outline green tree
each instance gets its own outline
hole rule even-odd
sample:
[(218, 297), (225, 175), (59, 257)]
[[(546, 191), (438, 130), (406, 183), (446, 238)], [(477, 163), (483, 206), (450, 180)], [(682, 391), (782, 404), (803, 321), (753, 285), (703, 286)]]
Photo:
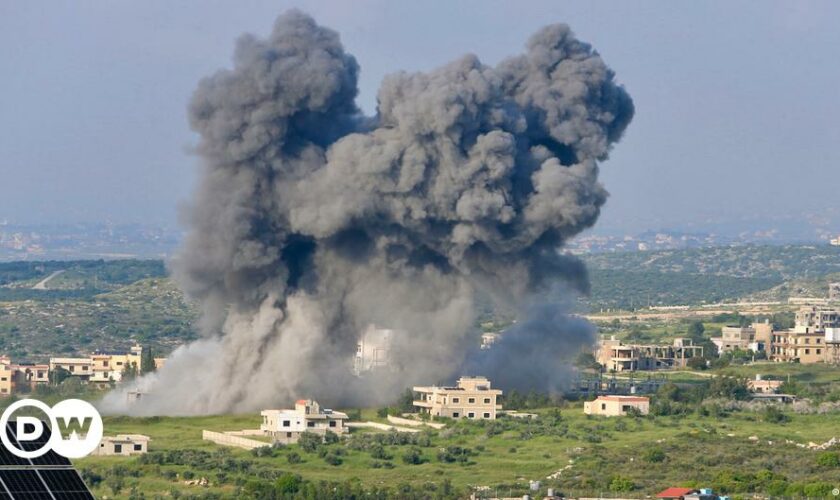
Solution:
[(145, 374), (152, 372), (156, 370), (154, 359), (154, 355), (151, 347), (146, 347), (141, 351), (140, 373)]

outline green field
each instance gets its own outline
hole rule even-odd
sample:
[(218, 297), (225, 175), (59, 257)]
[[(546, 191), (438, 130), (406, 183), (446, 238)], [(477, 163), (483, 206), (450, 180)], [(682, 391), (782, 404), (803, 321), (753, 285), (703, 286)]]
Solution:
[[(312, 482), (361, 483), (365, 489), (384, 488), (394, 495), (397, 490), (446, 497), (445, 491), (456, 497), (477, 489), (487, 494), (524, 494), (531, 479), (571, 495), (640, 496), (653, 494), (671, 485), (707, 486), (734, 494), (791, 491), (822, 483), (840, 484), (840, 467), (818, 465), (824, 452), (805, 449), (784, 442), (823, 442), (840, 434), (837, 425), (826, 425), (826, 415), (789, 415), (789, 422), (768, 422), (761, 412), (738, 411), (709, 415), (604, 418), (583, 416), (580, 403), (561, 408), (537, 410), (541, 417), (531, 422), (505, 418), (495, 422), (452, 422), (445, 430), (422, 433), (419, 443), (370, 445), (375, 434), (391, 440), (389, 433), (354, 432), (337, 444), (322, 445), (324, 452), (305, 452), (297, 445), (280, 448), (272, 456), (258, 457), (248, 451), (218, 446), (200, 439), (202, 429), (222, 431), (258, 427), (259, 415), (177, 418), (148, 418), (106, 417), (106, 433), (143, 433), (152, 437), (151, 453), (144, 458), (90, 457), (76, 462), (88, 480), (99, 478), (93, 492), (100, 497), (142, 492), (147, 497), (177, 495), (205, 497), (217, 495), (224, 498), (257, 497), (254, 481), (274, 482), (286, 472)], [(184, 478), (207, 478), (210, 486), (186, 486)], [(441, 456), (441, 450), (469, 449), (464, 457)], [(422, 463), (408, 464), (403, 455), (416, 449)], [(290, 463), (289, 455), (300, 455), (301, 463)], [(340, 465), (328, 464), (329, 457), (339, 457)], [(560, 470), (559, 478), (546, 479)], [(362, 418), (375, 417), (367, 410)]]

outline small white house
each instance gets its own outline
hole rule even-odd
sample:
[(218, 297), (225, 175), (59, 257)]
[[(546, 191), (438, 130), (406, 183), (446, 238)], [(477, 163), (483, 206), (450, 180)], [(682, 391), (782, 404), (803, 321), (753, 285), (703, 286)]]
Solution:
[(118, 455), (126, 456), (144, 454), (148, 452), (148, 444), (150, 440), (148, 436), (136, 434), (125, 435), (107, 436), (103, 437), (98, 448), (91, 455), (113, 456)]

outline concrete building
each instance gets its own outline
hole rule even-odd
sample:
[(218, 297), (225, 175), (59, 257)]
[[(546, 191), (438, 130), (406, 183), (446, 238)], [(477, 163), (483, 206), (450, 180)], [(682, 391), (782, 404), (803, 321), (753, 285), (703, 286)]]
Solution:
[(17, 364), (12, 364), (11, 367), (14, 373), (13, 377), (14, 389), (17, 393), (25, 387), (30, 391), (39, 385), (45, 385), (49, 384), (49, 378), (50, 368), (48, 364), (22, 363)]
[(748, 380), (747, 384), (750, 391), (754, 393), (765, 394), (776, 394), (783, 383), (781, 380), (771, 380), (763, 379), (761, 375), (757, 374), (754, 379)]
[(835, 282), (833, 283), (829, 283), (829, 301), (840, 301), (840, 282)]
[(8, 357), (4, 356), (0, 359), (0, 397), (8, 397), (12, 395), (14, 391), (14, 371), (11, 367), (11, 365), (8, 361)]
[(501, 390), (491, 388), (491, 383), (486, 377), (461, 377), (457, 382), (456, 386), (445, 387), (431, 386), (419, 386), (413, 387), (415, 398), (413, 405), (419, 408), (420, 412), (426, 413), (434, 417), (481, 419), (496, 419), (497, 410), (501, 410), (501, 405), (497, 404), (497, 398), (503, 394)]
[(321, 409), (318, 403), (312, 400), (298, 400), (294, 409), (268, 409), (261, 412), (263, 420), (260, 429), (264, 434), (270, 437), (276, 442), (287, 444), (297, 442), (303, 432), (310, 432), (323, 436), (329, 431), (339, 434), (348, 433), (348, 429), (343, 422), (349, 418), (345, 413), (334, 411), (330, 409)]
[(686, 367), (689, 359), (703, 356), (703, 347), (694, 345), (690, 339), (684, 338), (674, 339), (673, 344), (625, 344), (614, 337), (601, 340), (595, 354), (596, 360), (609, 371), (622, 371), (653, 370)]
[(817, 363), (822, 362), (840, 362), (840, 335), (835, 335), (835, 331), (840, 333), (840, 312), (834, 309), (810, 305), (801, 307), (797, 312), (795, 318), (795, 325), (793, 329), (772, 332), (772, 338), (768, 354), (770, 359), (782, 362)]
[(622, 416), (626, 415), (634, 409), (644, 416), (649, 413), (649, 397), (614, 395), (598, 396), (594, 401), (590, 401), (584, 402), (584, 413), (588, 415), (615, 416)]
[(70, 375), (79, 377), (85, 381), (89, 380), (93, 372), (93, 362), (90, 357), (82, 358), (59, 357), (57, 358), (50, 358), (49, 367), (50, 371), (57, 371), (59, 368), (67, 371)]
[(354, 371), (357, 376), (367, 372), (384, 368), (388, 366), (390, 362), (390, 355), (394, 332), (394, 330), (377, 328), (375, 325), (369, 325), (367, 329), (363, 332), (357, 345), (357, 350), (354, 362)]
[(501, 339), (501, 334), (494, 332), (488, 332), (482, 334), (481, 339), (481, 344), (480, 349), (485, 350), (492, 348), (493, 345)]
[(136, 434), (125, 435), (107, 436), (103, 437), (98, 448), (93, 451), (90, 455), (111, 456), (126, 456), (144, 454), (148, 452), (148, 444), (150, 440), (148, 436)]

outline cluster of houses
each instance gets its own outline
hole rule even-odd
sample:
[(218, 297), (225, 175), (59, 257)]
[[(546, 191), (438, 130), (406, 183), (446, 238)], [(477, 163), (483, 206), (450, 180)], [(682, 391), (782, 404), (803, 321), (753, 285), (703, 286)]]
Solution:
[[(0, 356), (0, 396), (5, 397), (17, 393), (28, 392), (40, 385), (47, 385), (50, 381), (50, 374), (60, 371), (69, 377), (78, 377), (82, 382), (105, 385), (120, 381), (129, 370), (136, 373), (140, 370), (143, 352), (142, 346), (136, 345), (125, 352), (112, 352), (96, 351), (85, 357), (52, 357), (46, 364), (22, 363), (13, 363), (7, 355)], [(159, 368), (165, 363), (165, 358), (154, 358), (155, 369)]]
[[(807, 305), (800, 308), (795, 315), (795, 328), (776, 330), (768, 320), (747, 326), (726, 326), (721, 329), (721, 336), (711, 338), (719, 354), (736, 351), (763, 352), (769, 360), (781, 362), (818, 363), (840, 364), (840, 314), (838, 310), (821, 306)], [(678, 368), (685, 368), (691, 358), (704, 357), (703, 347), (694, 344), (691, 339), (677, 338), (670, 344), (643, 344), (625, 343), (613, 338), (601, 340), (595, 353), (596, 359), (606, 370), (613, 372)]]

